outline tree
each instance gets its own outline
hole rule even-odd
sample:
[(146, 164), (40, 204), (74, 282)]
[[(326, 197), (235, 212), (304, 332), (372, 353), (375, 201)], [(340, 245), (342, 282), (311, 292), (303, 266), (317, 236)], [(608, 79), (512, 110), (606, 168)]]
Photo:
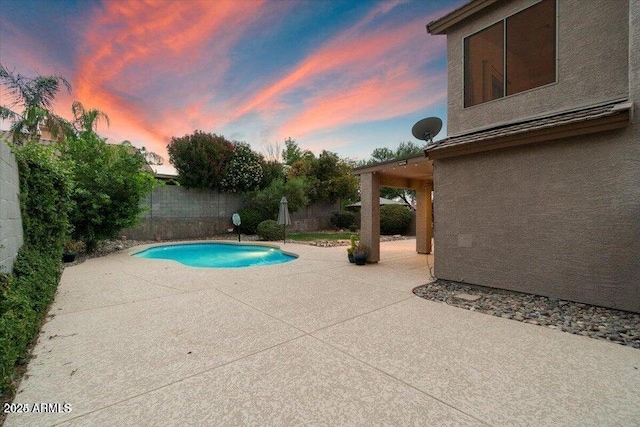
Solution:
[(396, 150), (392, 150), (388, 148), (377, 148), (373, 150), (370, 160), (365, 163), (369, 165), (385, 161), (393, 160), (417, 156), (423, 154), (423, 147), (410, 141), (405, 142), (401, 142)]
[[(418, 156), (423, 154), (423, 147), (420, 146), (410, 141), (405, 142), (401, 142), (396, 150), (392, 150), (388, 148), (377, 148), (373, 150), (371, 158), (362, 165), (371, 165), (382, 162), (387, 161), (412, 157)], [(415, 199), (416, 195), (415, 190), (395, 188), (385, 187), (380, 188), (380, 195), (385, 198), (392, 199), (399, 198), (413, 207), (415, 204)]]
[(282, 152), (282, 158), (285, 164), (292, 165), (303, 157), (303, 153), (296, 142), (292, 138), (288, 137), (290, 138), (285, 139), (285, 147)]
[(274, 143), (268, 142), (265, 147), (266, 157), (265, 155), (265, 160), (269, 162), (275, 162), (280, 163), (282, 160), (282, 156), (283, 152), (280, 147), (280, 143)]
[(254, 190), (259, 187), (263, 180), (263, 172), (262, 165), (263, 157), (252, 150), (249, 144), (241, 142), (234, 142), (234, 152), (226, 168), (227, 172), (221, 182), (221, 190), (231, 192), (242, 192)]
[(262, 213), (264, 218), (271, 219), (276, 219), (279, 211), (280, 201), (283, 196), (287, 197), (289, 213), (293, 213), (308, 205), (309, 200), (306, 194), (306, 184), (303, 178), (293, 178), (286, 181), (282, 179), (277, 179), (273, 181), (264, 189), (250, 192), (245, 195), (245, 203), (250, 207), (258, 210)]
[(222, 181), (227, 172), (227, 166), (234, 153), (234, 148), (233, 144), (220, 135), (207, 133), (197, 130), (191, 135), (186, 135), (182, 137), (173, 137), (167, 148), (171, 162), (179, 173), (178, 180), (185, 187), (220, 189)]
[(341, 158), (335, 153), (324, 150), (317, 158), (310, 150), (302, 150), (293, 139), (289, 138), (285, 141), (285, 148), (282, 155), (288, 167), (287, 177), (299, 177), (305, 180), (310, 201), (314, 203), (322, 200), (334, 201), (340, 199), (353, 199), (357, 196), (358, 188), (358, 180), (352, 173), (353, 166), (352, 162)]
[(352, 169), (348, 162), (342, 159), (335, 153), (324, 150), (319, 156), (311, 160), (307, 178), (309, 181), (309, 197), (312, 202), (316, 202), (322, 200), (334, 201), (338, 199), (350, 199), (356, 196), (358, 188), (358, 179), (351, 173)]
[(272, 182), (277, 179), (281, 179), (284, 180), (285, 174), (283, 164), (277, 161), (263, 159), (261, 162), (261, 166), (263, 175), (262, 181), (260, 184), (260, 189), (264, 189)]
[(81, 134), (87, 132), (93, 132), (97, 131), (97, 125), (100, 120), (106, 121), (108, 127), (110, 123), (108, 116), (102, 111), (95, 109), (86, 110), (81, 102), (75, 101), (72, 105), (72, 113), (74, 117), (72, 124), (74, 130), (76, 134)]
[[(56, 95), (63, 85), (70, 92), (72, 87), (63, 76), (38, 76), (34, 78), (27, 77), (9, 70), (0, 63), (0, 81), (7, 91), (8, 97), (12, 102), (10, 106), (0, 105), (0, 118), (12, 121), (11, 131), (13, 135), (13, 140), (16, 145), (22, 145), (26, 141), (33, 141), (38, 140), (42, 127), (46, 127), (55, 138), (63, 136), (70, 131), (71, 126), (67, 121), (51, 112)], [(19, 113), (16, 108), (20, 109)]]
[(132, 150), (124, 145), (110, 145), (95, 132), (86, 130), (75, 136), (69, 138), (59, 147), (62, 158), (69, 164), (75, 185), (72, 195), (72, 207), (69, 217), (73, 228), (72, 235), (74, 239), (86, 241), (88, 250), (94, 250), (97, 241), (115, 237), (122, 229), (134, 226), (138, 223), (141, 211), (140, 200), (154, 188), (156, 182), (152, 174), (144, 170), (146, 163), (141, 153)]

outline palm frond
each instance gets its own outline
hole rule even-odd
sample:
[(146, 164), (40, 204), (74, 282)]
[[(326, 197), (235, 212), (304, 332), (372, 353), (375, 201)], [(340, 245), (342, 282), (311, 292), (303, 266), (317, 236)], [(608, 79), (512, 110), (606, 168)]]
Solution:
[(9, 71), (4, 65), (0, 64), (0, 81), (6, 89), (12, 100), (12, 105), (17, 105), (21, 103), (29, 93), (27, 89), (27, 78), (19, 74), (15, 73), (15, 71)]
[(101, 120), (105, 121), (109, 127), (110, 125), (110, 121), (108, 116), (102, 111), (95, 109), (86, 110), (80, 101), (75, 101), (72, 105), (72, 112), (74, 116), (74, 121), (73, 125), (77, 132), (84, 131), (92, 131), (97, 129), (97, 123)]
[(3, 106), (0, 106), (0, 119), (8, 119), (12, 121), (18, 120), (21, 116), (8, 108)]
[(44, 125), (49, 131), (54, 139), (57, 140), (61, 139), (61, 137), (69, 135), (73, 133), (73, 129), (71, 123), (59, 116), (51, 113), (48, 113), (44, 121)]
[(6, 88), (16, 104), (22, 103), (25, 107), (36, 106), (47, 109), (51, 107), (58, 91), (63, 84), (69, 93), (71, 91), (71, 84), (63, 77), (58, 75), (50, 76), (40, 76), (33, 78), (26, 77), (12, 70), (8, 70), (4, 65), (0, 64), (0, 80)]

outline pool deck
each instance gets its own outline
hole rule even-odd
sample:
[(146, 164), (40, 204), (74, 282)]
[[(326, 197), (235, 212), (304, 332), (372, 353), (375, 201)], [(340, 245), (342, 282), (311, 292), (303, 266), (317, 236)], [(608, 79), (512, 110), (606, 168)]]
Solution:
[(283, 248), (300, 255), (299, 259), (285, 264), (239, 269), (203, 269), (187, 267), (172, 261), (144, 259), (130, 256), (138, 248), (87, 261), (65, 269), (57, 296), (15, 400), (21, 403), (70, 403), (71, 413), (9, 414), (5, 426), (63, 425), (67, 426), (302, 425), (368, 425), (637, 426), (640, 419), (640, 350), (474, 312), (418, 298), (410, 290), (429, 281), (426, 256), (414, 254), (415, 240), (381, 243), (381, 263), (359, 267), (348, 263), (344, 247), (324, 248), (288, 243)]

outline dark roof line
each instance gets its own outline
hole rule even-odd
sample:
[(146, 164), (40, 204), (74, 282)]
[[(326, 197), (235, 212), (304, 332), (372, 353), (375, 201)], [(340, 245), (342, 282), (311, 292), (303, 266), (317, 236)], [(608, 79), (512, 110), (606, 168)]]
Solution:
[(467, 144), (482, 140), (492, 139), (507, 136), (574, 123), (586, 121), (617, 114), (623, 111), (629, 110), (633, 107), (633, 103), (626, 100), (620, 100), (610, 101), (601, 104), (558, 112), (497, 125), (485, 129), (475, 130), (458, 135), (452, 136), (440, 141), (429, 147), (424, 151), (429, 152), (436, 151), (442, 148)]
[(427, 24), (427, 32), (433, 35), (445, 34), (448, 28), (459, 23), (460, 22), (475, 14), (497, 2), (499, 0), (473, 0), (457, 8), (440, 18)]

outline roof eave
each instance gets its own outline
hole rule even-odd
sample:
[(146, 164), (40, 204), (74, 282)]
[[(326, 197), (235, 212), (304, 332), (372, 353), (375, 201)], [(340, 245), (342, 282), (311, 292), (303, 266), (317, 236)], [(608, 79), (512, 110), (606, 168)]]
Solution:
[(616, 113), (597, 118), (547, 128), (533, 129), (516, 134), (489, 138), (461, 144), (446, 146), (437, 146), (425, 149), (425, 154), (431, 160), (448, 158), (525, 145), (559, 141), (566, 138), (625, 128), (630, 125), (632, 108), (629, 104), (623, 109), (612, 110)]
[(438, 35), (445, 34), (448, 28), (455, 25), (473, 15), (490, 6), (500, 0), (473, 0), (469, 2), (438, 19), (427, 24), (427, 33), (434, 35)]
[(385, 169), (389, 167), (400, 166), (405, 166), (424, 162), (429, 160), (424, 157), (426, 156), (418, 155), (420, 156), (415, 156), (384, 161), (370, 165), (363, 166), (353, 169), (352, 172), (355, 175), (360, 175), (364, 173), (377, 172)]

